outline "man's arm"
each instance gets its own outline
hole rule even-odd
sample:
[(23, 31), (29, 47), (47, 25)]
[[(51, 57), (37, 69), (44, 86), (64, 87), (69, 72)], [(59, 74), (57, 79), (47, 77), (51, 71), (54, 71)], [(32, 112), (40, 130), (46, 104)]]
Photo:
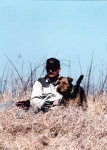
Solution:
[(38, 81), (37, 80), (33, 86), (33, 88), (30, 101), (30, 105), (34, 110), (35, 112), (38, 108), (39, 110), (45, 101), (45, 99), (43, 99), (42, 94), (42, 84)]

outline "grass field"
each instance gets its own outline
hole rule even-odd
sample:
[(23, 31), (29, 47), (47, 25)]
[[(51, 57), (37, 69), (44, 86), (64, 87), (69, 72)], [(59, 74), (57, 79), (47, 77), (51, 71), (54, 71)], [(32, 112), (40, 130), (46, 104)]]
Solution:
[[(93, 101), (93, 97), (89, 95), (88, 96), (87, 101), (88, 99), (88, 107), (86, 111), (83, 111), (80, 106), (80, 108), (78, 108), (74, 106), (70, 106), (66, 108), (62, 106), (58, 107), (56, 107), (48, 112), (43, 114), (43, 113), (34, 114), (32, 110), (30, 110), (26, 112), (25, 111), (21, 109), (16, 107), (12, 107), (11, 109), (5, 110), (0, 111), (0, 150), (107, 150), (107, 96), (102, 94), (98, 97), (96, 97), (94, 103)], [(4, 95), (3, 98), (2, 96), (3, 101), (10, 98), (10, 97)], [(14, 102), (19, 100), (17, 98), (13, 98)], [(25, 98), (26, 100), (26, 95)]]
[[(88, 107), (86, 111), (82, 111), (81, 107), (70, 106), (66, 108), (63, 106), (58, 106), (46, 113), (39, 112), (38, 114), (34, 114), (31, 108), (26, 112), (18, 107), (14, 106), (9, 109), (0, 109), (0, 150), (107, 150), (107, 98), (106, 85), (107, 77), (106, 70), (100, 74), (98, 81), (99, 86), (95, 86), (92, 82), (93, 78), (92, 76), (93, 64), (93, 58), (92, 58), (87, 74), (84, 79), (84, 88), (86, 92), (87, 96)], [(8, 60), (12, 67), (10, 70), (10, 66), (6, 65), (2, 76), (0, 79), (0, 103), (5, 102), (9, 100), (16, 102), (20, 100), (27, 100), (31, 94), (31, 90), (36, 78), (37, 68), (44, 65), (44, 63), (39, 63), (33, 70), (31, 65), (27, 76), (22, 76), (24, 75), (20, 73), (8, 57)], [(44, 68), (41, 74), (42, 75), (44, 71)], [(23, 66), (22, 71), (23, 73)]]

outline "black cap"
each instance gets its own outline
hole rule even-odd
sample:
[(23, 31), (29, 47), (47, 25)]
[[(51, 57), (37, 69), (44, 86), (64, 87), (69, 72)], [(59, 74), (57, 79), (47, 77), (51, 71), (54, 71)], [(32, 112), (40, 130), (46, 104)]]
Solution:
[(46, 64), (46, 68), (47, 70), (51, 70), (51, 69), (55, 71), (56, 70), (60, 68), (60, 61), (58, 59), (54, 58), (49, 58), (48, 60), (47, 58)]

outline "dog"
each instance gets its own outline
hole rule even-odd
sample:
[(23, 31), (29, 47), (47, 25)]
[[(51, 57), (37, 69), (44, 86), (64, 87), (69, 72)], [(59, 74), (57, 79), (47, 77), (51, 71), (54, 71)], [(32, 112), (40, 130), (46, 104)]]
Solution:
[(87, 102), (85, 93), (84, 89), (80, 86), (80, 84), (84, 76), (82, 74), (77, 81), (75, 87), (72, 83), (73, 79), (69, 77), (60, 77), (59, 80), (59, 84), (57, 88), (57, 92), (63, 96), (62, 101), (61, 99), (60, 105), (64, 105), (67, 106), (73, 104), (75, 104), (77, 106), (82, 106), (82, 108), (86, 109), (87, 107)]

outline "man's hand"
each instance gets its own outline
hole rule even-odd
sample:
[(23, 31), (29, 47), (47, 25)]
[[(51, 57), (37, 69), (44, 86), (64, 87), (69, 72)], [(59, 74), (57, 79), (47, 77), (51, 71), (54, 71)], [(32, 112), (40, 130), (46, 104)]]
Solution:
[(53, 103), (54, 102), (46, 101), (45, 102), (42, 106), (41, 109), (44, 113), (45, 112), (49, 111), (50, 107), (52, 107)]
[(41, 110), (44, 112), (50, 111), (48, 110), (53, 106), (58, 106), (58, 100), (53, 101), (55, 102), (51, 101), (47, 101), (42, 105)]

